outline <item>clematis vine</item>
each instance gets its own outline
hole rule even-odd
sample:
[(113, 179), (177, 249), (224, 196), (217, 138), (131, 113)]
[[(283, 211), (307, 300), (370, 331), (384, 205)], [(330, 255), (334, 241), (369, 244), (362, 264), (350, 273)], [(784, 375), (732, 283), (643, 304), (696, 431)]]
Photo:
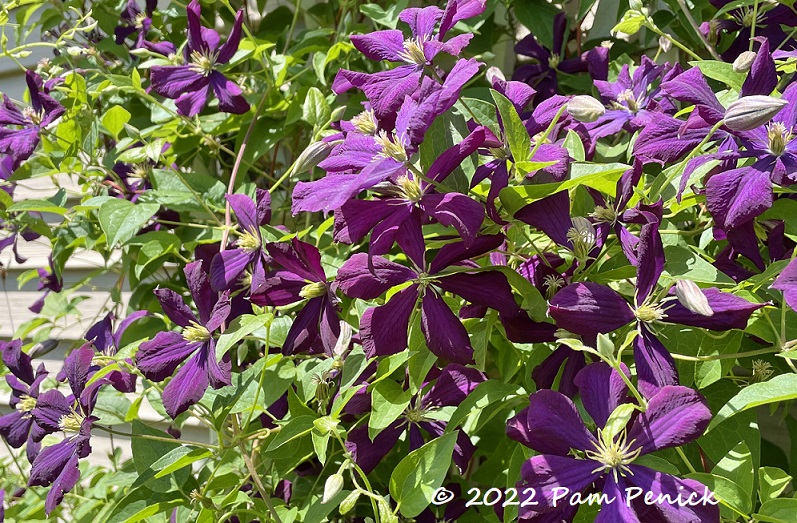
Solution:
[(233, 27), (226, 42), (220, 46), (220, 36), (215, 30), (206, 28), (201, 25), (201, 8), (198, 0), (193, 0), (187, 5), (188, 29), (188, 41), (184, 51), (185, 64), (170, 66), (153, 66), (150, 70), (150, 78), (153, 91), (165, 97), (174, 99), (180, 115), (192, 117), (200, 113), (207, 104), (210, 91), (217, 97), (219, 110), (235, 114), (242, 114), (249, 111), (250, 106), (243, 96), (240, 87), (219, 71), (218, 66), (226, 64), (230, 61), (237, 50), (240, 42), (243, 19), (243, 10), (237, 13)]
[[(346, 448), (363, 471), (367, 473), (373, 470), (379, 463), (393, 448), (403, 433), (407, 432), (411, 452), (425, 443), (422, 431), (434, 437), (441, 437), (446, 429), (446, 422), (433, 418), (433, 413), (442, 407), (459, 405), (486, 377), (476, 369), (464, 367), (457, 364), (450, 364), (440, 371), (433, 369), (431, 375), (438, 374), (434, 383), (426, 392), (411, 399), (402, 415), (379, 433), (371, 441), (367, 424), (356, 428), (349, 432), (346, 442)], [(455, 445), (453, 459), (462, 474), (465, 471), (476, 448), (464, 432), (459, 431)], [(428, 381), (422, 388), (428, 386)]]
[[(665, 386), (649, 400), (643, 412), (624, 420), (622, 414), (629, 392), (618, 371), (603, 363), (594, 363), (582, 370), (576, 378), (584, 408), (597, 425), (597, 432), (593, 433), (586, 427), (573, 401), (562, 394), (549, 390), (539, 390), (529, 397), (529, 406), (508, 421), (506, 430), (509, 437), (540, 453), (523, 463), (518, 489), (535, 488), (537, 505), (520, 507), (519, 517), (526, 522), (560, 521), (572, 522), (578, 507), (566, 502), (570, 495), (578, 493), (602, 492), (606, 498), (595, 521), (600, 523), (621, 521), (631, 523), (655, 521), (716, 523), (720, 521), (718, 502), (704, 485), (692, 479), (681, 479), (636, 463), (639, 457), (663, 449), (679, 447), (698, 439), (711, 421), (711, 412), (704, 398), (693, 389), (679, 386)], [(640, 493), (655, 496), (665, 495), (692, 503), (646, 503)]]
[(121, 24), (115, 28), (115, 42), (121, 45), (128, 37), (135, 36), (134, 49), (143, 47), (148, 33), (152, 25), (152, 17), (157, 5), (157, 0), (146, 0), (145, 9), (143, 13), (139, 8), (136, 0), (128, 0), (127, 4), (122, 12), (120, 18)]
[(165, 313), (170, 320), (182, 328), (182, 332), (159, 332), (152, 340), (141, 343), (135, 357), (135, 364), (147, 379), (160, 382), (174, 375), (163, 390), (163, 406), (173, 419), (199, 401), (209, 385), (215, 388), (230, 384), (231, 365), (228, 353), (217, 361), (216, 342), (213, 336), (227, 319), (230, 312), (229, 292), (215, 293), (211, 288), (206, 274), (202, 269), (202, 261), (187, 264), (184, 270), (187, 283), (199, 314), (197, 318), (180, 295), (170, 289), (158, 289), (154, 291)]

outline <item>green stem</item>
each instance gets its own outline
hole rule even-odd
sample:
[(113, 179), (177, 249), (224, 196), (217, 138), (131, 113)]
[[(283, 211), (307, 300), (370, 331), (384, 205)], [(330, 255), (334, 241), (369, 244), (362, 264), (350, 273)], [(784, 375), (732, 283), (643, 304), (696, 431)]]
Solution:
[[(722, 61), (722, 59), (708, 41), (704, 34), (701, 32), (699, 27), (686, 4), (684, 0), (676, 0), (681, 10), (687, 19), (695, 34), (697, 34), (699, 38), (714, 59), (718, 61)], [(752, 49), (752, 38), (750, 44)], [(753, 29), (754, 31), (754, 24)]]
[(693, 466), (683, 451), (680, 447), (676, 447), (675, 449), (691, 473), (696, 473), (697, 471)]
[(94, 424), (93, 427), (109, 433), (130, 438), (148, 439), (148, 440), (182, 444), (204, 448), (215, 451), (219, 448), (214, 445), (193, 441), (155, 436), (144, 434), (136, 434), (120, 432), (98, 424)]
[(701, 57), (685, 46), (668, 34), (661, 31), (658, 27), (653, 24), (646, 21), (645, 26), (652, 31), (658, 35), (663, 37), (670, 41), (671, 43), (696, 60), (701, 60)]
[(768, 348), (745, 352), (737, 353), (712, 355), (710, 356), (691, 356), (672, 353), (673, 358), (685, 361), (701, 362), (706, 361), (711, 361), (727, 359), (734, 359), (750, 357), (767, 354), (771, 354), (780, 352), (780, 349), (774, 348)]

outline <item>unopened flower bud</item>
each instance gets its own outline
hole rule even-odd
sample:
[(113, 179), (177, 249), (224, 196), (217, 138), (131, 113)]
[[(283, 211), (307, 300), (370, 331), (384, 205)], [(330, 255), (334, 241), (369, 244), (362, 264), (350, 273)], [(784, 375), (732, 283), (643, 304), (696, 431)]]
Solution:
[(358, 491), (355, 490), (348, 495), (341, 503), (339, 506), (339, 511), (341, 515), (344, 515), (352, 510), (355, 506), (360, 495)]
[(337, 142), (330, 142), (318, 141), (311, 144), (300, 154), (295, 163), (293, 175), (300, 174), (313, 168), (328, 156)]
[(666, 53), (670, 51), (672, 47), (672, 41), (664, 36), (660, 36), (658, 42), (659, 46), (662, 51), (662, 52)]
[(630, 0), (629, 3), (629, 9), (637, 11), (641, 11), (643, 7), (643, 4), (641, 0)]
[(707, 298), (700, 288), (692, 280), (677, 280), (675, 291), (679, 302), (687, 309), (697, 314), (704, 316), (712, 316), (714, 313), (709, 303)]
[(725, 126), (736, 131), (745, 131), (754, 129), (765, 124), (769, 121), (789, 103), (785, 100), (768, 96), (756, 95), (743, 97), (730, 104), (725, 113), (724, 121)]
[(486, 72), (486, 78), (491, 85), (494, 85), (495, 80), (505, 81), (505, 77), (502, 71), (498, 68), (493, 66), (489, 68)]
[(732, 67), (734, 72), (741, 73), (749, 71), (757, 55), (754, 51), (745, 51), (738, 56), (734, 61)]
[(568, 114), (578, 121), (587, 123), (596, 121), (605, 114), (605, 108), (603, 104), (592, 96), (584, 95), (576, 95), (567, 104), (567, 110)]
[(389, 503), (383, 498), (379, 498), (378, 503), (378, 508), (380, 519), (383, 523), (398, 523), (398, 519), (391, 509)]
[(344, 478), (340, 473), (335, 473), (328, 477), (325, 483), (324, 490), (321, 502), (323, 504), (327, 503), (338, 494), (341, 492), (344, 484)]

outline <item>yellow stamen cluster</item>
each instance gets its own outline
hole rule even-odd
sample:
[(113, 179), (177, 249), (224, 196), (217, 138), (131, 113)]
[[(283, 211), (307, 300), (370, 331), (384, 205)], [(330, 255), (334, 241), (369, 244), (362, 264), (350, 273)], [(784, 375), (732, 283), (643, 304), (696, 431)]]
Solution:
[(572, 218), (573, 227), (568, 230), (566, 236), (569, 241), (573, 244), (573, 254), (577, 260), (586, 260), (594, 247), (597, 239), (597, 234), (592, 224), (585, 218), (579, 217)]
[(261, 248), (261, 242), (258, 236), (249, 231), (245, 231), (241, 237), (237, 241), (237, 246), (246, 252), (254, 252)]
[(553, 54), (549, 57), (548, 62), (548, 64), (551, 69), (556, 69), (558, 66), (560, 62), (560, 58), (557, 54)]
[(398, 140), (394, 132), (390, 135), (384, 130), (380, 130), (378, 134), (376, 134), (375, 139), (376, 143), (381, 147), (381, 151), (380, 155), (386, 158), (392, 158), (395, 160), (403, 163), (408, 161), (408, 156), (403, 144)]
[(367, 135), (375, 135), (377, 131), (378, 127), (374, 112), (373, 110), (366, 110), (353, 117), (351, 120), (352, 125), (360, 132)]
[(404, 51), (399, 55), (404, 61), (418, 65), (424, 65), (427, 61), (423, 48), (423, 40), (420, 38), (411, 38), (404, 41)]
[(191, 320), (191, 326), (184, 328), (182, 334), (184, 339), (189, 342), (202, 342), (206, 341), (210, 339), (211, 335), (207, 328)]
[(62, 416), (59, 421), (59, 428), (65, 432), (78, 433), (85, 419), (85, 415), (84, 415), (73, 408), (70, 414)]
[(193, 71), (204, 76), (209, 76), (212, 71), (216, 61), (217, 54), (215, 53), (209, 55), (196, 50), (193, 50), (190, 56), (191, 62), (189, 66)]
[(423, 193), (417, 180), (413, 179), (408, 176), (400, 176), (397, 180), (397, 184), (404, 199), (411, 202), (415, 203), (421, 200)]
[(27, 395), (21, 395), (20, 400), (15, 407), (18, 412), (25, 413), (32, 411), (36, 407), (37, 403), (37, 399)]
[(661, 308), (654, 304), (649, 304), (645, 303), (637, 308), (634, 313), (638, 321), (645, 323), (652, 323), (661, 320), (667, 316)]
[(597, 222), (614, 224), (617, 219), (617, 212), (613, 208), (606, 206), (597, 206), (591, 215)]
[(421, 422), (424, 418), (424, 413), (421, 409), (415, 408), (408, 408), (405, 412), (406, 419), (412, 423), (417, 423)]
[(632, 112), (637, 112), (638, 108), (638, 101), (635, 96), (631, 89), (626, 89), (616, 97), (619, 102), (625, 102), (628, 109)]
[(25, 107), (22, 112), (24, 117), (35, 125), (40, 125), (44, 117), (44, 111), (37, 112), (33, 107)]
[(138, 13), (135, 18), (134, 21), (134, 25), (137, 29), (141, 29), (143, 26), (144, 21), (147, 17), (146, 13)]
[(603, 465), (592, 471), (593, 473), (602, 470), (605, 472), (612, 472), (617, 480), (618, 474), (624, 477), (629, 474), (633, 474), (628, 465), (638, 458), (642, 450), (641, 446), (635, 449), (633, 449), (636, 440), (626, 441), (627, 437), (625, 429), (609, 442), (599, 428), (597, 441), (593, 441), (594, 451), (586, 451), (586, 457), (602, 464)]
[(543, 285), (546, 290), (545, 296), (547, 300), (551, 300), (558, 290), (566, 284), (565, 280), (561, 276), (553, 275), (548, 275), (543, 278)]
[(779, 156), (783, 154), (787, 145), (793, 137), (792, 131), (786, 128), (784, 124), (780, 122), (773, 122), (768, 127), (767, 133), (770, 152), (774, 155)]
[(769, 362), (762, 360), (754, 360), (752, 364), (752, 368), (753, 374), (750, 380), (750, 383), (757, 383), (767, 381), (774, 373), (772, 366)]
[(316, 298), (323, 296), (327, 293), (327, 284), (324, 282), (313, 282), (306, 285), (300, 290), (299, 295), (303, 298), (309, 299)]

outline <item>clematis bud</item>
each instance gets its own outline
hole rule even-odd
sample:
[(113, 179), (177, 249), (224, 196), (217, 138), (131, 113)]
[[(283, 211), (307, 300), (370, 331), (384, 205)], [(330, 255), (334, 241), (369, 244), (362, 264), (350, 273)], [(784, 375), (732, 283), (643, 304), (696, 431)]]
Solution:
[(739, 73), (746, 72), (750, 70), (753, 63), (757, 55), (755, 52), (749, 51), (745, 51), (738, 56), (734, 61), (732, 67), (734, 72)]
[(783, 108), (788, 105), (788, 101), (768, 96), (756, 95), (743, 97), (730, 104), (725, 113), (724, 122), (725, 126), (736, 131), (745, 131), (754, 129), (768, 122)]
[(669, 39), (663, 36), (661, 36), (658, 41), (659, 46), (662, 51), (662, 52), (666, 53), (670, 51), (672, 47), (672, 41)]
[(567, 104), (567, 110), (568, 114), (578, 121), (586, 123), (593, 122), (597, 120), (605, 114), (605, 108), (603, 104), (592, 96), (584, 95), (576, 95)]
[(360, 495), (358, 491), (355, 490), (348, 495), (341, 503), (339, 507), (339, 511), (341, 515), (344, 515), (352, 510), (355, 506), (358, 499)]
[(300, 154), (295, 163), (293, 174), (300, 174), (313, 168), (329, 155), (334, 145), (341, 141), (330, 142), (318, 141), (311, 144)]
[(698, 286), (692, 280), (677, 280), (675, 292), (679, 302), (690, 311), (703, 316), (713, 316), (714, 312), (711, 307), (706, 296)]
[(503, 73), (499, 68), (495, 67), (490, 67), (486, 72), (486, 78), (491, 85), (495, 84), (495, 80), (505, 81), (505, 77)]
[(323, 504), (327, 503), (339, 493), (341, 492), (344, 484), (344, 478), (340, 473), (335, 473), (328, 477), (325, 483), (323, 495), (321, 502)]

